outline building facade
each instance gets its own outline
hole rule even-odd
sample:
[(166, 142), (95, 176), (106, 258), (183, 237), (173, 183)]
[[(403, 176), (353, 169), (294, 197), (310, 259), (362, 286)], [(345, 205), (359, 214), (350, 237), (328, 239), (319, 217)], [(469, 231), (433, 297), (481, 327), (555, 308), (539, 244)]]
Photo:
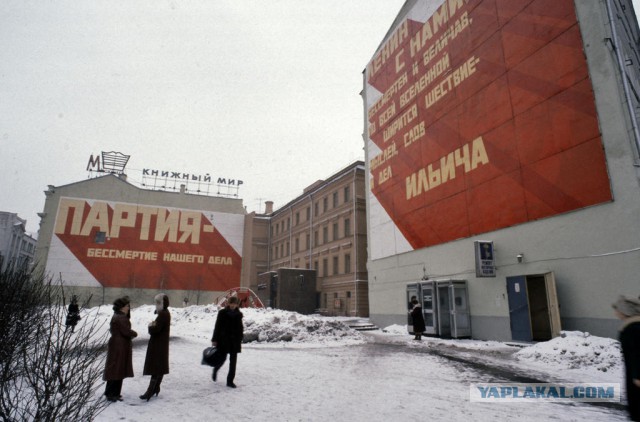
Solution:
[[(368, 279), (366, 267), (366, 233), (364, 185), (364, 162), (356, 162), (324, 180), (318, 181), (305, 189), (303, 194), (273, 212), (269, 202), (266, 215), (269, 222), (267, 247), (263, 248), (262, 255), (267, 254), (268, 271), (291, 268), (316, 271), (317, 310), (328, 315), (357, 316), (368, 316)], [(259, 290), (258, 275), (260, 268), (254, 268), (249, 281), (253, 289)], [(264, 222), (265, 216), (253, 216), (255, 225)], [(263, 236), (257, 235), (254, 244), (264, 245)]]
[(473, 338), (503, 340), (546, 340), (558, 334), (560, 329), (586, 331), (598, 335), (616, 337), (618, 323), (609, 306), (620, 295), (639, 296), (638, 268), (640, 260), (640, 137), (638, 128), (640, 55), (638, 23), (630, 0), (522, 0), (407, 0), (364, 72), (365, 139), (371, 319), (376, 325), (406, 324), (407, 297), (418, 295), (434, 335), (453, 335), (455, 329)]
[(125, 175), (117, 176), (112, 174), (62, 186), (50, 186), (45, 193), (45, 204), (41, 219), (37, 250), (37, 263), (47, 273), (92, 305), (110, 303), (117, 297), (128, 295), (134, 304), (150, 303), (157, 292), (168, 293), (172, 304), (183, 303), (185, 297), (190, 304), (211, 303), (213, 299), (229, 289), (240, 286), (243, 248), (245, 213), (241, 200), (190, 194), (183, 189), (179, 193), (141, 189), (127, 182)]
[(30, 268), (33, 264), (37, 240), (26, 232), (26, 220), (19, 218), (17, 214), (8, 212), (0, 212), (0, 270), (3, 271), (10, 267), (17, 268)]

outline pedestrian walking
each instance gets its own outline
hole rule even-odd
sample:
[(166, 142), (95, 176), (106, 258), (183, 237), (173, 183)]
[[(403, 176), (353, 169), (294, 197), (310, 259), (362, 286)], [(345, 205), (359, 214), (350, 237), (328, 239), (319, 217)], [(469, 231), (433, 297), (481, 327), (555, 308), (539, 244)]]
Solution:
[(147, 391), (139, 398), (148, 401), (154, 394), (158, 396), (164, 375), (169, 373), (169, 344), (171, 316), (168, 309), (169, 305), (169, 297), (165, 294), (157, 294), (154, 299), (156, 309), (155, 313), (157, 316), (155, 320), (149, 323), (148, 330), (150, 337), (147, 349), (143, 372), (143, 375), (150, 375), (151, 379)]
[(219, 311), (215, 325), (212, 340), (212, 344), (224, 357), (221, 364), (214, 367), (212, 377), (213, 381), (217, 381), (217, 372), (224, 363), (227, 353), (229, 356), (229, 368), (226, 385), (231, 388), (236, 388), (234, 381), (236, 372), (237, 354), (241, 352), (241, 345), (243, 337), (243, 315), (238, 306), (238, 298), (234, 296), (228, 299), (226, 307)]
[(415, 335), (414, 340), (421, 340), (421, 337), (426, 328), (424, 317), (421, 306), (419, 302), (416, 298), (413, 298), (411, 302), (413, 307), (410, 313), (412, 318), (414, 335)]
[(625, 376), (628, 408), (629, 416), (632, 421), (640, 421), (640, 300), (632, 299), (620, 296), (617, 302), (612, 305), (616, 312), (617, 317), (623, 321), (620, 331), (619, 337), (625, 368)]
[(132, 361), (132, 339), (137, 337), (137, 333), (131, 329), (131, 324), (128, 317), (130, 304), (127, 298), (119, 298), (114, 301), (113, 306), (114, 314), (110, 322), (110, 332), (111, 336), (108, 343), (108, 348), (104, 374), (103, 378), (106, 382), (105, 393), (107, 400), (113, 402), (118, 401), (122, 401), (121, 389), (124, 378), (130, 377), (134, 377)]
[(68, 307), (68, 310), (65, 322), (66, 327), (65, 330), (71, 328), (71, 332), (74, 332), (77, 322), (81, 319), (79, 311), (79, 307), (77, 303), (77, 296), (73, 295), (70, 303)]

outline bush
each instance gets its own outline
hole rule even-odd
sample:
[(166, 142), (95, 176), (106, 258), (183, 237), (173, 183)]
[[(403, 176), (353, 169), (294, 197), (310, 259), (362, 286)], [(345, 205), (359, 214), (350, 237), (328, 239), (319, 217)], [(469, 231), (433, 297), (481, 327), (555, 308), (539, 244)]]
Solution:
[(67, 330), (64, 323), (66, 315), (65, 292), (62, 285), (54, 285), (50, 279), (30, 271), (10, 268), (0, 273), (0, 419), (4, 421), (68, 421), (91, 420), (104, 409), (107, 403), (96, 393), (101, 384), (106, 334), (98, 335), (97, 317), (85, 316), (74, 332)]

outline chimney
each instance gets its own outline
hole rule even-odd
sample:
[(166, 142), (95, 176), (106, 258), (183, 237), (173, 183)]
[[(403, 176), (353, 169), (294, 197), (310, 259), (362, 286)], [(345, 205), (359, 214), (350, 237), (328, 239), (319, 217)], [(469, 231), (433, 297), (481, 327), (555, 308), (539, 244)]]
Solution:
[(269, 214), (273, 213), (273, 201), (265, 201), (265, 214)]

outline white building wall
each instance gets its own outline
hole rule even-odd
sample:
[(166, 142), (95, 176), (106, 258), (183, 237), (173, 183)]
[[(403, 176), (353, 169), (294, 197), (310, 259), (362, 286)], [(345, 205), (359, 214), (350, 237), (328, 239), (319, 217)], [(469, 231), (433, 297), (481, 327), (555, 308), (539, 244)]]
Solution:
[[(576, 8), (593, 88), (611, 186), (613, 201), (443, 244), (370, 261), (368, 265), (371, 319), (378, 325), (406, 324), (406, 284), (421, 280), (424, 268), (430, 279), (447, 278), (464, 279), (468, 281), (473, 338), (511, 340), (506, 280), (510, 276), (540, 274), (553, 271), (555, 275), (563, 329), (587, 331), (599, 335), (616, 337), (618, 321), (614, 319), (610, 305), (621, 294), (637, 297), (640, 293), (640, 280), (638, 273), (640, 258), (640, 178), (637, 158), (636, 141), (614, 52), (604, 40), (612, 37), (605, 1), (576, 0)], [(495, 278), (479, 278), (475, 277), (474, 240), (490, 240), (494, 242), (497, 271)], [(637, 24), (630, 1), (623, 1), (628, 21), (637, 35)], [(630, 64), (635, 75), (640, 67), (636, 59)], [(401, 13), (410, 9), (416, 1), (407, 1)], [(524, 256), (523, 263), (518, 263), (516, 257), (521, 252)], [(402, 22), (402, 13), (395, 21)], [(365, 109), (365, 134), (367, 129)], [(618, 11), (622, 10), (618, 1)]]

